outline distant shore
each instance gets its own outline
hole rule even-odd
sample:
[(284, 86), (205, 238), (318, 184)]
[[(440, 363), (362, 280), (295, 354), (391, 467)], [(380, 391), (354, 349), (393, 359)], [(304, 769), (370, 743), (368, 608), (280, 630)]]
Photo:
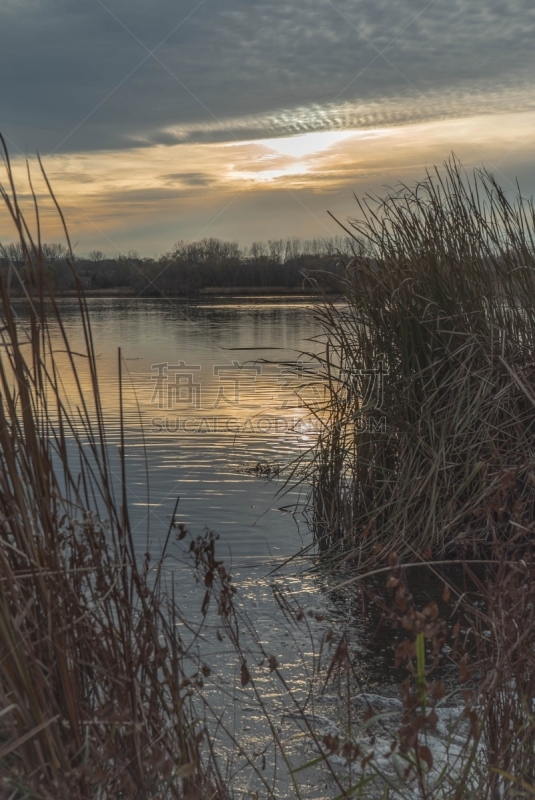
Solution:
[[(318, 297), (318, 293), (298, 287), (289, 288), (276, 286), (274, 287), (208, 287), (195, 292), (180, 294), (172, 297), (183, 299), (193, 299), (201, 297), (242, 297), (301, 296), (313, 298)], [(140, 293), (132, 287), (122, 287), (104, 288), (98, 289), (84, 288), (84, 294), (88, 297), (117, 298), (164, 298), (168, 296), (161, 293)], [(56, 291), (56, 297), (74, 297), (78, 295), (75, 289)]]

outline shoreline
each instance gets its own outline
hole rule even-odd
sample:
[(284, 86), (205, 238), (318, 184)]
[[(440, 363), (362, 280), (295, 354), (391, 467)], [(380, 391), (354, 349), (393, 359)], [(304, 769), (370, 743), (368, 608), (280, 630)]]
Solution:
[[(139, 293), (129, 287), (118, 287), (109, 289), (90, 289), (84, 288), (83, 293), (86, 298), (116, 299), (132, 299), (192, 300), (253, 298), (260, 299), (278, 297), (282, 299), (299, 297), (314, 300), (322, 299), (318, 292), (308, 292), (302, 289), (287, 289), (280, 287), (217, 287), (201, 290), (197, 292), (174, 295), (166, 295), (159, 293)], [(79, 295), (76, 289), (60, 290), (55, 291), (55, 297), (60, 298), (75, 298)], [(13, 295), (19, 299), (24, 299), (25, 295)], [(328, 293), (328, 296), (332, 297), (337, 295)]]

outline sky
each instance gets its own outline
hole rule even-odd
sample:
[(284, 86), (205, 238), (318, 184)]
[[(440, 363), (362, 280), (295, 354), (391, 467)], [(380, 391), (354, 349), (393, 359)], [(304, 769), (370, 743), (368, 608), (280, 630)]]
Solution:
[[(133, 250), (150, 257), (170, 249), (175, 241), (215, 236), (248, 244), (256, 240), (291, 236), (314, 237), (339, 235), (340, 229), (328, 212), (344, 223), (358, 212), (354, 194), (383, 193), (400, 181), (413, 182), (455, 152), (466, 168), (486, 167), (513, 196), (517, 177), (524, 195), (535, 193), (535, 5), (529, 0), (251, 0), (1, 0), (0, 11), (0, 130), (6, 139), (23, 203), (30, 200), (26, 160), (42, 207), (44, 239), (58, 241), (62, 235), (34, 155), (38, 152), (66, 218), (76, 253), (99, 249), (111, 256)], [(8, 218), (0, 213), (0, 242), (14, 239)]]

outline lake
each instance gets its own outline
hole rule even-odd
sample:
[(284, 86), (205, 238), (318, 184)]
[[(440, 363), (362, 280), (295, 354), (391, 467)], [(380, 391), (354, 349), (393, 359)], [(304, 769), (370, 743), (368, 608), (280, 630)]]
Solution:
[[(209, 529), (219, 534), (216, 555), (229, 567), (238, 590), (235, 602), (239, 617), (241, 644), (268, 712), (278, 725), (286, 750), (301, 762), (310, 758), (310, 745), (297, 736), (295, 708), (299, 707), (331, 731), (334, 719), (345, 725), (345, 707), (337, 691), (324, 692), (325, 654), (320, 664), (323, 637), (329, 627), (348, 641), (359, 689), (383, 686), (392, 679), (384, 664), (392, 658), (392, 642), (377, 628), (377, 615), (363, 608), (355, 591), (335, 589), (341, 576), (313, 570), (310, 557), (290, 558), (313, 544), (304, 513), (308, 487), (285, 486), (285, 478), (296, 458), (313, 446), (316, 434), (312, 409), (319, 410), (326, 397), (315, 355), (322, 352), (321, 332), (311, 299), (294, 297), (192, 302), (166, 299), (88, 299), (108, 447), (116, 494), (120, 497), (119, 349), (121, 354), (127, 489), (134, 543), (141, 561), (147, 551), (157, 560), (179, 497), (177, 518), (197, 537)], [(174, 582), (175, 597), (183, 614), (180, 633), (192, 658), (192, 671), (199, 661), (210, 668), (201, 695), (211, 703), (213, 716), (206, 722), (231, 760), (236, 758), (233, 737), (249, 752), (248, 760), (267, 770), (281, 797), (293, 795), (287, 771), (278, 767), (271, 729), (248, 687), (241, 688), (241, 657), (224, 637), (219, 636), (221, 622), (213, 603), (205, 617), (200, 611), (206, 586), (193, 575), (187, 549), (181, 541), (165, 562), (165, 580)], [(76, 299), (58, 300), (72, 350), (84, 352), (83, 330)], [(304, 774), (309, 789), (304, 796), (319, 798), (334, 796), (322, 770)], [(312, 613), (296, 620), (273, 595), (274, 581), (278, 595)], [(284, 690), (265, 665), (265, 653), (273, 654), (284, 673)], [(246, 789), (251, 778), (246, 762), (236, 759), (241, 770), (238, 784)], [(77, 396), (66, 369), (62, 376), (66, 398)], [(60, 366), (63, 345), (52, 335)], [(17, 305), (22, 326), (28, 307)], [(79, 355), (79, 366), (84, 386), (84, 357)], [(224, 719), (227, 733), (221, 733), (220, 721)]]
[[(320, 332), (314, 317), (312, 303), (304, 298), (193, 302), (153, 299), (88, 299), (110, 452), (119, 445), (119, 412), (118, 347), (122, 352), (127, 474), (132, 526), (137, 546), (146, 550), (147, 523), (153, 546), (157, 549), (159, 536), (165, 535), (176, 500), (180, 496), (178, 517), (194, 534), (202, 533), (206, 526), (220, 534), (222, 553), (236, 564), (271, 564), (295, 553), (311, 539), (300, 513), (289, 513), (305, 499), (296, 491), (276, 496), (284, 481), (276, 473), (314, 442), (311, 418), (303, 403), (320, 403), (323, 388), (313, 360), (301, 351), (319, 352), (322, 346), (313, 340)], [(63, 299), (59, 303), (74, 350), (83, 347), (83, 341), (76, 300)], [(254, 475), (267, 469), (268, 480)]]

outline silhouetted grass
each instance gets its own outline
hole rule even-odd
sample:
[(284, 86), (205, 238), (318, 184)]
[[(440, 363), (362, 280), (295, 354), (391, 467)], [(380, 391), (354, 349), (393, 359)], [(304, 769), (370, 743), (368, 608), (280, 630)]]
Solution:
[[(215, 550), (216, 537), (210, 534), (191, 540), (190, 551), (204, 596), (200, 615), (206, 620), (211, 604), (217, 615), (217, 640), (230, 643), (242, 689), (263, 720), (288, 776), (287, 796), (319, 798), (316, 768), (329, 778), (329, 797), (488, 800), (534, 794), (535, 590), (533, 562), (525, 544), (532, 538), (533, 484), (531, 441), (533, 437), (533, 281), (530, 224), (523, 205), (512, 207), (487, 175), (476, 178), (487, 202), (465, 184), (456, 164), (446, 174), (387, 199), (379, 217), (369, 210), (363, 226), (372, 250), (357, 252), (343, 282), (345, 306), (325, 302), (321, 316), (330, 342), (326, 362), (331, 392), (330, 415), (313, 460), (315, 528), (322, 553), (341, 554), (354, 564), (388, 553), (387, 586), (393, 597), (381, 610), (407, 636), (396, 648), (395, 661), (408, 667), (408, 679), (400, 686), (399, 714), (378, 712), (353, 675), (355, 657), (345, 632), (325, 631), (296, 687), (235, 600), (236, 588)], [(11, 800), (33, 797), (85, 800), (235, 797), (235, 774), (220, 775), (224, 748), (196, 718), (201, 703), (210, 711), (210, 699), (203, 685), (211, 670), (192, 654), (179, 635), (180, 612), (163, 582), (163, 561), (137, 563), (129, 519), (122, 423), (119, 492), (110, 464), (88, 308), (69, 253), (84, 341), (83, 353), (72, 349), (44, 262), (39, 227), (33, 237), (17, 199), (10, 164), (4, 147), (9, 187), (0, 190), (20, 240), (28, 297), (24, 319), (18, 317), (11, 296), (12, 274), (0, 275), (0, 794)], [(418, 609), (408, 591), (404, 569), (393, 547), (414, 559), (436, 553), (487, 554), (489, 573), (470, 576), (477, 591), (468, 596), (436, 579), (452, 617), (442, 620), (435, 602)], [(368, 412), (355, 376), (381, 361), (388, 372), (384, 406), (388, 433), (362, 433), (354, 423)], [(248, 756), (222, 714), (215, 714), (217, 732), (249, 768), (244, 796), (278, 796), (257, 761), (268, 750)], [(310, 713), (316, 692), (337, 686), (343, 713), (338, 729), (321, 730), (322, 720)], [(313, 638), (312, 624), (323, 622), (322, 614), (303, 608), (274, 585), (274, 597), (287, 620)], [(460, 668), (452, 696), (433, 671), (446, 659)], [(300, 727), (289, 739), (272, 707), (274, 686), (279, 690), (286, 716)], [(173, 517), (164, 542), (188, 535)], [(118, 360), (118, 413), (122, 415), (120, 352)], [(444, 710), (453, 719), (437, 737)], [(348, 578), (349, 585), (363, 580), (363, 573)]]
[(494, 541), (507, 539), (533, 520), (535, 509), (534, 439), (535, 431), (535, 228), (533, 204), (519, 197), (511, 202), (489, 174), (477, 171), (470, 179), (454, 160), (413, 187), (403, 186), (384, 198), (359, 202), (360, 217), (352, 222), (355, 251), (342, 280), (336, 282), (340, 303), (326, 296), (318, 315), (328, 344), (324, 366), (330, 392), (323, 430), (308, 464), (313, 484), (312, 505), (317, 542), (322, 553), (336, 551), (361, 564), (395, 550), (403, 559), (485, 555)]
[(116, 499), (108, 453), (88, 309), (69, 253), (69, 262), (77, 287), (78, 311), (85, 344), (82, 354), (72, 350), (44, 265), (39, 227), (35, 239), (19, 204), (7, 152), (2, 139), (8, 184), (0, 190), (20, 241), (27, 279), (33, 288), (23, 320), (18, 318), (11, 297), (12, 275), (0, 273), (0, 773), (4, 798), (83, 798), (222, 797), (224, 793), (214, 774), (211, 779), (201, 763), (198, 733), (190, 703), (192, 676), (185, 673), (183, 644), (177, 631), (177, 608), (163, 590), (158, 565), (137, 565), (128, 517), (124, 455), (122, 447), (122, 490)]

